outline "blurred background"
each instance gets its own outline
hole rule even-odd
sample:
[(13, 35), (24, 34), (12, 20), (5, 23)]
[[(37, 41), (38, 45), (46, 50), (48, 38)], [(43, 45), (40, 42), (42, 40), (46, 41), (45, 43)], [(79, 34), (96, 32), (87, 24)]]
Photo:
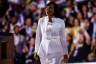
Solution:
[[(96, 62), (96, 0), (0, 0), (0, 35), (7, 34), (5, 35), (11, 34), (13, 37), (14, 55), (14, 64), (35, 64), (36, 61), (37, 62), (34, 58), (34, 50), (36, 30), (38, 24), (38, 20), (42, 17), (45, 16), (45, 7), (48, 2), (53, 1), (57, 4), (58, 4), (60, 12), (60, 18), (64, 20), (66, 28), (65, 30), (66, 34), (66, 42), (68, 46), (68, 52), (69, 58), (68, 62), (70, 63), (83, 62)], [(40, 64), (39, 61), (36, 64)], [(1, 38), (4, 36), (0, 36)]]

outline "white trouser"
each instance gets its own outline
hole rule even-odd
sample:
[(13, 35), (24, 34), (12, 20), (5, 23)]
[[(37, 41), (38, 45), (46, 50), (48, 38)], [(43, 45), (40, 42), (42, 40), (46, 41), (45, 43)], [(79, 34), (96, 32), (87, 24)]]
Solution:
[(49, 55), (45, 56), (46, 58), (45, 59), (41, 58), (40, 59), (41, 64), (61, 64), (61, 59), (62, 61), (63, 54), (59, 53), (56, 53), (52, 54), (47, 54)]

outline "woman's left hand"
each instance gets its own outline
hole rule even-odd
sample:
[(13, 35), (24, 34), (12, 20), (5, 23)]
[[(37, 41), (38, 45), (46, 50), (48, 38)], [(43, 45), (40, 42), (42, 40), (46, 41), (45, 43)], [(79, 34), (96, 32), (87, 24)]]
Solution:
[(66, 55), (68, 54), (64, 55), (62, 62), (63, 60), (63, 63), (66, 63), (68, 60), (68, 55)]

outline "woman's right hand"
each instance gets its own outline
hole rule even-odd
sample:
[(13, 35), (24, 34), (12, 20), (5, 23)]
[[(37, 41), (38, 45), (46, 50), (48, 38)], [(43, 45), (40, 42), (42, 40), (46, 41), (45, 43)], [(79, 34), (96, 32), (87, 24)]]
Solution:
[(38, 56), (37, 53), (34, 53), (34, 57), (37, 61), (38, 60)]
[(27, 27), (24, 25), (23, 24), (22, 29), (25, 29)]

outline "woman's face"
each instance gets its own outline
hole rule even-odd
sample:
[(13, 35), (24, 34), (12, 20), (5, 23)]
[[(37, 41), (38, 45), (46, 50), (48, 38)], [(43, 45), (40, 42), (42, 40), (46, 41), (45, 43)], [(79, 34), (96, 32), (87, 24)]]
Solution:
[(85, 12), (87, 11), (87, 7), (85, 5), (82, 7), (82, 11)]
[(30, 26), (32, 21), (29, 17), (26, 21), (26, 25)]
[(46, 15), (51, 16), (55, 15), (54, 14), (54, 5), (51, 4), (50, 6), (47, 6), (45, 10), (46, 14)]
[(79, 19), (82, 19), (82, 14), (79, 12), (77, 15), (78, 20)]
[(70, 7), (71, 7), (71, 1), (67, 1), (67, 6)]
[(96, 13), (96, 7), (93, 7), (92, 12), (95, 13)]
[(19, 32), (19, 28), (17, 26), (14, 30), (15, 34), (18, 34)]
[(35, 41), (34, 38), (31, 38), (29, 42), (30, 45), (33, 46), (35, 45)]
[(33, 4), (31, 7), (31, 11), (34, 12), (36, 11), (36, 6)]
[(76, 18), (74, 21), (74, 26), (79, 26), (79, 22)]

